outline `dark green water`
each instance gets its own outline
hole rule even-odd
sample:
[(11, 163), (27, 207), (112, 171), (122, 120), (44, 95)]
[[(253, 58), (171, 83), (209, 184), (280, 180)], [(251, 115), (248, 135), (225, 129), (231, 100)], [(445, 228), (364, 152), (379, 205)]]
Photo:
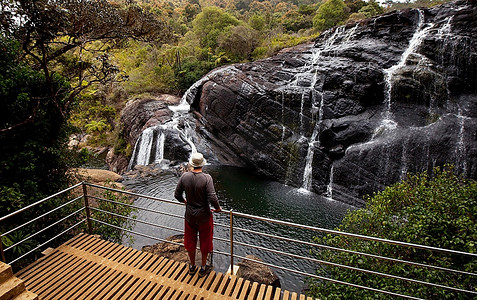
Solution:
[[(228, 167), (206, 166), (205, 171), (213, 176), (220, 203), (225, 210), (232, 209), (237, 212), (322, 228), (332, 229), (340, 223), (347, 210), (354, 207), (310, 193), (303, 193), (294, 188), (276, 182), (264, 180), (259, 177), (239, 168)], [(235, 217), (233, 226), (271, 234), (306, 241), (310, 241), (316, 233), (300, 229), (244, 218)], [(234, 229), (234, 241), (246, 243), (305, 256), (309, 256), (309, 247), (302, 244), (282, 241), (245, 232)], [(178, 229), (177, 231), (155, 228), (148, 225), (137, 223), (133, 230), (150, 235), (162, 238), (181, 233), (183, 226), (183, 219), (160, 215), (149, 212), (139, 212), (136, 218)], [(178, 178), (171, 176), (155, 177), (141, 183), (129, 181), (124, 182), (128, 189), (133, 189), (140, 193), (158, 197), (165, 199), (173, 200), (173, 194)], [(244, 256), (251, 254), (256, 255), (266, 262), (289, 268), (312, 273), (316, 266), (309, 262), (235, 244), (234, 249), (234, 254)], [(305, 287), (302, 276), (296, 274), (274, 269), (280, 279), (282, 288), (299, 292)], [(164, 211), (182, 216), (184, 212), (184, 207), (145, 199), (137, 199), (136, 205), (156, 210)], [(229, 241), (229, 232), (228, 227), (230, 223), (228, 214), (214, 214), (215, 222), (219, 224), (215, 228), (215, 236)], [(216, 253), (213, 258), (214, 269), (224, 273), (230, 265), (230, 258)], [(156, 241), (139, 236), (134, 236), (135, 240), (133, 247), (139, 249), (143, 246), (156, 243)], [(229, 253), (230, 249), (229, 243), (221, 240), (213, 242), (216, 250)]]

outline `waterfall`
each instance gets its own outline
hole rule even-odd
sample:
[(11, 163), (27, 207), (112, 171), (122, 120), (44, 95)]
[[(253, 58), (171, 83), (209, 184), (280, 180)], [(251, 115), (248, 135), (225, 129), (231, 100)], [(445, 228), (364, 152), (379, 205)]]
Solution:
[(281, 141), (284, 142), (285, 134), (286, 130), (285, 121), (285, 114), (284, 116), (285, 110), (285, 96), (283, 91), (282, 90), (281, 97), (282, 102), (281, 104), (282, 108), (281, 112), (282, 124), (282, 134)]
[(465, 121), (470, 118), (467, 117), (463, 115), (462, 114), (461, 108), (459, 107), (458, 113), (457, 117), (459, 126), (459, 131), (456, 144), (455, 150), (456, 164), (455, 162), (456, 169), (461, 170), (462, 174), (466, 175), (467, 173), (467, 166), (466, 151), (464, 137), (465, 125)]
[(385, 92), (385, 97), (384, 101), (386, 106), (385, 116), (382, 125), (383, 129), (394, 129), (397, 125), (393, 119), (391, 110), (392, 100), (392, 94), (393, 80), (396, 72), (405, 66), (408, 59), (411, 54), (417, 54), (416, 51), (420, 46), (422, 42), (427, 35), (429, 31), (433, 26), (433, 24), (427, 24), (425, 27), (424, 13), (420, 10), (418, 10), (419, 14), (419, 19), (416, 30), (413, 35), (406, 50), (402, 54), (399, 62), (387, 69), (383, 70), (384, 74), (385, 84), (386, 89)]
[(149, 127), (151, 128), (146, 128), (136, 142), (136, 144), (130, 161), (128, 167), (129, 170), (135, 165), (147, 165), (151, 163), (150, 160), (151, 154), (153, 151), (153, 143), (155, 131), (156, 127)]
[[(315, 67), (313, 79), (311, 86), (312, 92), (312, 103), (315, 97), (313, 91), (320, 93), (321, 99), (318, 111), (318, 117), (311, 136), (308, 141), (308, 147), (307, 154), (305, 158), (305, 165), (302, 182), (302, 186), (298, 191), (310, 191), (312, 187), (313, 160), (315, 149), (316, 149), (315, 141), (319, 134), (322, 126), (324, 107), (324, 99), (322, 91), (318, 92), (315, 88), (318, 78), (318, 69), (316, 65), (323, 57), (322, 53), (332, 50), (336, 41), (341, 38), (343, 42), (348, 42), (354, 34), (358, 26), (358, 24), (347, 32), (346, 31), (345, 26), (341, 26), (335, 29), (335, 30), (328, 39), (324, 41), (322, 49), (314, 49), (312, 60), (313, 64), (311, 65)], [(311, 110), (312, 115), (316, 115), (316, 108), (313, 104)], [(303, 97), (302, 99), (302, 107), (303, 105)], [(320, 143), (317, 140), (316, 143)], [(330, 176), (330, 182), (332, 179)], [(302, 135), (302, 137), (307, 138)]]
[(333, 186), (334, 168), (334, 164), (332, 164), (330, 171), (330, 177), (329, 182), (327, 186), (327, 192), (326, 194), (328, 199), (333, 199)]

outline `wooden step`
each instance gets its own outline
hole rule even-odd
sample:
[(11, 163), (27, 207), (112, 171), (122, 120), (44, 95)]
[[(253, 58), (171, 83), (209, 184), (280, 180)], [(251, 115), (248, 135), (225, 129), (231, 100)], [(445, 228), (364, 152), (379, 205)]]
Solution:
[(12, 269), (10, 265), (0, 262), (0, 284), (1, 284), (6, 281), (10, 278), (13, 277)]
[(23, 292), (25, 288), (24, 282), (20, 279), (16, 277), (11, 277), (0, 285), (0, 300), (8, 300), (12, 299)]
[(14, 298), (11, 300), (39, 300), (38, 295), (35, 294), (29, 291), (25, 290), (25, 291), (18, 295)]

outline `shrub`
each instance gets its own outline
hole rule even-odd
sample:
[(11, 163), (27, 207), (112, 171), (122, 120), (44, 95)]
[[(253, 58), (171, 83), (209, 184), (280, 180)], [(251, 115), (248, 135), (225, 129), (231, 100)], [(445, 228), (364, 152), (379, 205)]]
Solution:
[[(458, 177), (450, 165), (443, 168), (435, 168), (432, 178), (426, 172), (409, 176), (403, 181), (387, 188), (383, 191), (367, 197), (367, 207), (347, 214), (338, 230), (353, 233), (472, 253), (476, 253), (477, 227), (476, 219), (477, 213), (477, 182)], [(322, 238), (316, 238), (317, 242), (337, 247), (449, 268), (476, 273), (477, 260), (469, 257), (448, 255), (422, 250), (393, 246), (388, 244), (358, 240), (337, 236), (328, 235)], [(320, 259), (389, 274), (475, 291), (475, 282), (471, 282), (471, 277), (425, 268), (418, 268), (400, 263), (384, 261), (348, 253), (339, 253), (326, 250), (317, 254)], [(450, 299), (465, 298), (464, 294), (458, 294), (447, 290), (417, 285), (397, 280), (335, 267), (325, 267), (317, 270), (317, 274), (339, 280), (427, 299), (431, 298)], [(330, 298), (371, 298), (376, 299), (389, 297), (384, 295), (339, 284), (326, 283), (312, 280), (310, 292), (313, 296), (323, 299)]]

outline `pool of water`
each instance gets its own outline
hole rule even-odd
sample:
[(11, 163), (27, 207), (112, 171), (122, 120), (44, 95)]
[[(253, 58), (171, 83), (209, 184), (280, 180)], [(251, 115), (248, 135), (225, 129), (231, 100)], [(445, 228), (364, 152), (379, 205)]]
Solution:
[[(206, 166), (204, 171), (212, 175), (220, 203), (224, 209), (242, 213), (322, 228), (332, 229), (340, 223), (347, 210), (355, 208), (348, 205), (322, 197), (313, 193), (304, 193), (295, 188), (272, 181), (264, 180), (260, 177), (240, 168), (217, 166)], [(138, 223), (134, 224), (132, 230), (153, 236), (163, 238), (182, 233), (183, 219), (172, 216), (166, 216), (140, 210), (137, 214), (137, 219), (155, 223), (177, 230), (153, 227), (149, 225)], [(234, 221), (234, 226), (270, 234), (306, 241), (310, 241), (317, 233), (301, 229), (246, 218), (236, 217)], [(133, 181), (125, 180), (124, 183), (128, 189), (134, 189), (136, 192), (174, 201), (173, 194), (178, 178), (172, 175), (164, 175), (151, 178), (145, 181)], [(298, 255), (309, 256), (310, 247), (302, 244), (278, 240), (245, 232), (234, 229), (234, 240), (245, 243), (292, 253)], [(240, 245), (234, 245), (234, 254), (244, 256), (251, 254), (259, 257), (266, 262), (301, 271), (312, 273), (317, 266), (310, 262)], [(228, 227), (230, 223), (228, 214), (215, 214), (215, 236), (227, 240), (214, 242), (215, 249), (229, 253), (229, 232)], [(306, 286), (303, 276), (277, 269), (273, 269), (280, 279), (282, 288), (299, 292)], [(185, 207), (147, 199), (139, 198), (134, 202), (138, 206), (167, 212), (174, 215), (183, 216)], [(230, 257), (216, 253), (213, 257), (214, 270), (221, 272), (226, 272), (230, 264)], [(132, 247), (138, 249), (145, 245), (151, 245), (157, 241), (137, 235), (133, 235), (134, 241)]]

